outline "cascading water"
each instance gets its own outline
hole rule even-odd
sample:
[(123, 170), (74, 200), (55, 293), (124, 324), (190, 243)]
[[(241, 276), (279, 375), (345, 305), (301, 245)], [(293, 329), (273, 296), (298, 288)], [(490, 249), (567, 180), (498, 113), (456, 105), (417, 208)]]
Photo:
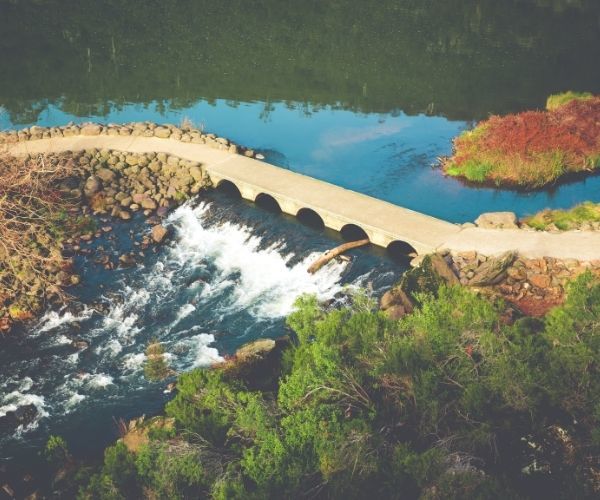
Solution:
[[(171, 243), (145, 258), (137, 268), (107, 272), (85, 260), (80, 260), (86, 286), (79, 291), (79, 297), (86, 306), (47, 312), (25, 338), (0, 352), (0, 417), (24, 405), (34, 405), (37, 411), (34, 419), (16, 429), (0, 429), (3, 459), (20, 452), (19, 445), (40, 446), (49, 433), (62, 434), (81, 453), (94, 451), (114, 437), (114, 418), (130, 418), (159, 411), (168, 397), (164, 392), (164, 383), (150, 383), (143, 376), (144, 350), (153, 338), (162, 343), (171, 367), (180, 372), (217, 363), (243, 343), (261, 337), (273, 337), (285, 334), (285, 316), (291, 312), (296, 298), (305, 293), (315, 294), (321, 300), (333, 299), (346, 287), (371, 286), (376, 292), (392, 283), (402, 269), (373, 252), (357, 252), (350, 263), (333, 261), (318, 273), (311, 275), (306, 270), (310, 262), (322, 251), (336, 244), (329, 235), (319, 234), (287, 218), (270, 214), (241, 202), (233, 202), (215, 193), (196, 206), (187, 204), (175, 210), (165, 222), (172, 230)], [(148, 230), (140, 220), (124, 227), (138, 234)], [(99, 302), (105, 306), (100, 313), (94, 305)], [(82, 434), (93, 437), (85, 440), (74, 439)]]

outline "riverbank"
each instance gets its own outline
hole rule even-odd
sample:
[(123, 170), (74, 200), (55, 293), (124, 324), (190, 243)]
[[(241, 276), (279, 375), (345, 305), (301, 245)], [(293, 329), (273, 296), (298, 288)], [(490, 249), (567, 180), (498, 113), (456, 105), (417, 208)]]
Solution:
[(287, 321), (294, 334), (294, 342), (263, 340), (244, 347), (231, 359), (208, 370), (196, 370), (179, 376), (176, 397), (166, 405), (165, 417), (121, 423), (122, 439), (105, 450), (103, 465), (89, 467), (72, 459), (65, 441), (53, 437), (46, 450), (54, 476), (51, 487), (67, 494), (78, 490), (91, 498), (114, 490), (131, 499), (143, 491), (152, 495), (188, 497), (200, 493), (211, 498), (275, 498), (319, 491), (319, 497), (335, 498), (377, 496), (388, 498), (400, 489), (411, 497), (438, 499), (478, 496), (485, 498), (534, 498), (563, 492), (591, 498), (600, 491), (593, 430), (598, 422), (593, 410), (600, 397), (595, 360), (600, 356), (594, 337), (598, 332), (600, 282), (588, 272), (569, 285), (565, 304), (539, 320), (507, 315), (504, 303), (451, 282), (437, 255), (403, 277), (400, 285), (409, 285), (414, 308), (399, 321), (377, 311), (367, 297), (355, 295), (349, 305), (324, 306), (309, 296), (302, 299)]

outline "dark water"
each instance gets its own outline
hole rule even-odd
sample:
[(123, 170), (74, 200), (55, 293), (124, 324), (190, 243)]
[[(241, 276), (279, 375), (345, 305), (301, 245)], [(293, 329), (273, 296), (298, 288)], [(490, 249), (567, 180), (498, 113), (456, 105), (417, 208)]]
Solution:
[[(587, 199), (600, 201), (600, 176), (529, 194), (467, 187), (433, 169), (439, 156), (449, 154), (453, 137), (486, 115), (542, 107), (548, 94), (566, 89), (600, 92), (600, 3), (596, 0), (450, 0), (308, 1), (76, 0), (0, 0), (0, 129), (84, 121), (123, 122), (143, 120), (177, 123), (186, 118), (213, 132), (262, 151), (270, 162), (457, 223), (473, 219), (482, 211), (511, 210), (523, 215), (546, 207), (566, 207)], [(16, 344), (2, 344), (0, 351), (0, 414), (27, 403), (37, 405), (39, 419), (15, 435), (5, 430), (0, 437), (0, 457), (29, 461), (49, 433), (63, 434), (78, 453), (92, 452), (114, 437), (113, 417), (127, 418), (159, 410), (166, 399), (162, 385), (150, 384), (142, 378), (143, 350), (154, 336), (163, 343), (178, 371), (204, 365), (250, 339), (281, 334), (294, 297), (307, 291), (331, 299), (345, 286), (372, 286), (377, 295), (405, 269), (376, 251), (355, 251), (351, 264), (335, 264), (315, 278), (304, 272), (311, 255), (337, 244), (337, 235), (316, 233), (292, 220), (214, 194), (199, 208), (186, 207), (171, 219), (175, 237), (169, 247), (143, 258), (143, 267), (109, 272), (79, 260), (85, 283), (74, 292), (85, 306), (78, 313), (50, 311), (28, 337)], [(130, 246), (129, 230), (139, 233), (146, 226), (142, 220), (119, 226), (120, 249)], [(91, 347), (79, 353), (70, 346), (72, 337), (88, 341)], [(92, 310), (93, 301), (103, 301), (108, 312), (102, 315)]]
[(180, 1), (0, 0), (0, 110), (0, 129), (37, 123), (47, 125), (92, 119), (119, 122), (146, 119), (177, 123), (186, 117), (210, 130), (264, 151), (271, 162), (423, 212), (457, 222), (473, 220), (481, 211), (513, 210), (522, 215), (548, 207), (567, 207), (586, 199), (600, 200), (600, 177), (527, 194), (464, 186), (432, 169), (438, 157), (450, 153), (451, 139), (473, 122), (489, 115), (542, 107), (548, 94), (568, 89), (600, 92), (600, 3), (596, 0), (465, 0), (293, 1), (271, 0)]

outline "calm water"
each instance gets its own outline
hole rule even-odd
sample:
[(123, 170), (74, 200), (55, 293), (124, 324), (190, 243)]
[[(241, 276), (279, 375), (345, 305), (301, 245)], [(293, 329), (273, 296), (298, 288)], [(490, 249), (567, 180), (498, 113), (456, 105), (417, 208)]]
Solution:
[[(481, 211), (512, 210), (522, 215), (547, 207), (566, 207), (587, 199), (600, 201), (600, 176), (530, 194), (468, 187), (444, 177), (434, 167), (439, 156), (449, 154), (453, 137), (487, 115), (543, 107), (547, 94), (568, 89), (600, 92), (600, 3), (596, 0), (423, 0), (335, 1), (182, 1), (0, 0), (0, 129), (83, 121), (124, 122), (143, 120), (178, 123), (186, 117), (206, 129), (263, 152), (272, 163), (455, 222), (473, 220)], [(201, 205), (181, 208), (169, 219), (175, 235), (171, 245), (144, 259), (142, 267), (108, 273), (87, 262), (77, 262), (87, 286), (77, 290), (81, 311), (50, 311), (23, 342), (0, 345), (0, 414), (24, 404), (35, 404), (39, 413), (35, 423), (17, 433), (0, 429), (1, 458), (31, 458), (49, 432), (64, 434), (78, 452), (92, 451), (114, 437), (113, 417), (130, 417), (158, 411), (166, 399), (162, 385), (148, 384), (141, 375), (144, 347), (153, 336), (163, 342), (174, 367), (181, 371), (206, 364), (251, 339), (284, 333), (284, 319), (297, 295), (308, 291), (326, 299), (334, 298), (346, 286), (372, 288), (377, 296), (405, 269), (376, 251), (355, 251), (352, 263), (336, 263), (314, 278), (303, 271), (314, 254), (337, 243), (337, 235), (312, 231), (285, 217), (272, 215), (247, 204), (211, 194)], [(141, 220), (119, 226), (120, 242), (99, 242), (117, 251), (132, 245), (128, 231), (146, 227)], [(91, 346), (80, 353), (69, 345), (73, 338), (86, 340)], [(94, 302), (103, 302), (106, 313), (93, 312)]]

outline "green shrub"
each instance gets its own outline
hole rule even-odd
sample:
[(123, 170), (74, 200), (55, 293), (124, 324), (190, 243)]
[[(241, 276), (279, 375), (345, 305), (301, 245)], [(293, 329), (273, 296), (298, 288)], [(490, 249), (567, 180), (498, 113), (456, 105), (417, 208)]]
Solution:
[(593, 94), (586, 92), (580, 92), (569, 91), (557, 94), (553, 94), (548, 97), (546, 103), (546, 110), (553, 110), (570, 102), (574, 100), (588, 100), (593, 98)]

